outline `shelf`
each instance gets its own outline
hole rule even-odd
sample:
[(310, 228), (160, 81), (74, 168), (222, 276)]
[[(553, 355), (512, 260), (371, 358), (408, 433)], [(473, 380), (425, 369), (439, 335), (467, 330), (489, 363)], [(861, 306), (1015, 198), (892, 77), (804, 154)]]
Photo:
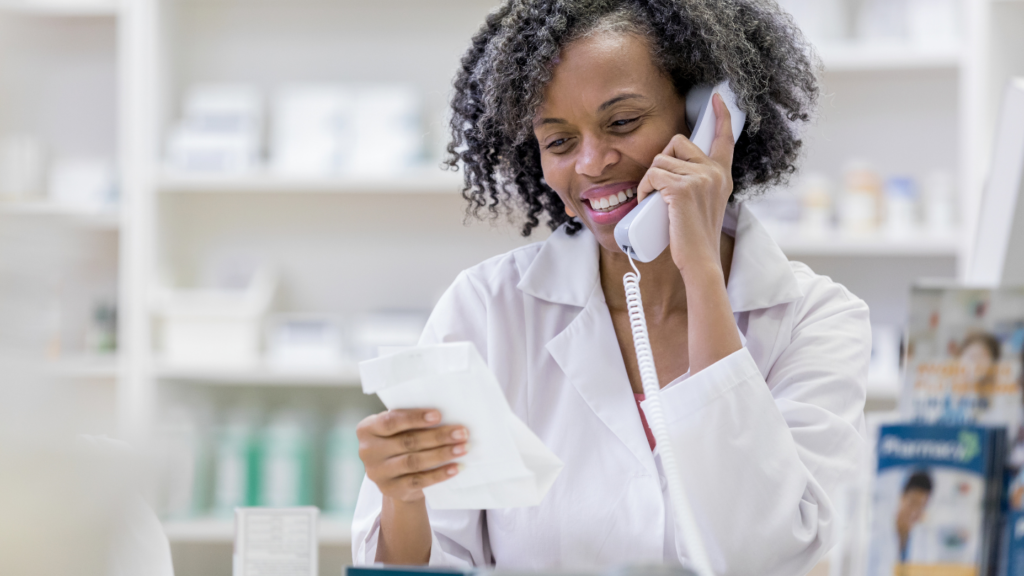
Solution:
[(159, 180), (159, 190), (169, 193), (287, 193), (340, 194), (367, 193), (428, 194), (458, 194), (462, 187), (462, 174), (434, 168), (420, 168), (388, 174), (352, 174), (315, 177), (286, 177), (260, 171), (245, 175), (229, 176), (214, 176), (165, 171)]
[(23, 14), (43, 16), (74, 17), (116, 16), (118, 12), (118, 2), (114, 0), (0, 0), (0, 12), (10, 12)]
[(27, 217), (51, 219), (56, 222), (67, 223), (72, 225), (103, 230), (117, 230), (120, 226), (120, 212), (115, 208), (111, 208), (96, 210), (86, 210), (66, 207), (43, 202), (24, 203), (0, 203), (0, 215), (15, 217)]
[(773, 237), (787, 256), (835, 256), (858, 257), (957, 257), (960, 249), (960, 241), (956, 235), (942, 236), (934, 236), (924, 233), (906, 237), (896, 238), (880, 233), (868, 235), (849, 235), (836, 232), (819, 236), (802, 236), (797, 233), (787, 233), (773, 232)]
[[(163, 525), (165, 534), (172, 543), (232, 543), (234, 539), (234, 521), (229, 519), (210, 518), (206, 519), (165, 521)], [(320, 545), (347, 546), (351, 543), (351, 523), (335, 519), (320, 519), (318, 531)]]
[(899, 397), (899, 380), (876, 380), (869, 379), (866, 388), (868, 401), (875, 401), (896, 402)]
[(851, 43), (819, 46), (819, 53), (827, 72), (856, 71), (873, 71), (923, 69), (955, 69), (961, 65), (961, 53), (956, 47), (927, 49), (898, 44), (870, 44)]
[(98, 380), (114, 380), (118, 378), (120, 369), (118, 358), (114, 356), (83, 356), (81, 357), (74, 357), (57, 360), (45, 367), (47, 371), (57, 377), (64, 378)]
[(330, 368), (303, 370), (277, 368), (266, 365), (257, 365), (249, 367), (187, 367), (171, 366), (164, 364), (157, 369), (156, 376), (161, 380), (215, 385), (262, 386), (285, 386), (356, 387), (360, 385), (358, 366), (354, 364), (344, 364), (336, 368)]

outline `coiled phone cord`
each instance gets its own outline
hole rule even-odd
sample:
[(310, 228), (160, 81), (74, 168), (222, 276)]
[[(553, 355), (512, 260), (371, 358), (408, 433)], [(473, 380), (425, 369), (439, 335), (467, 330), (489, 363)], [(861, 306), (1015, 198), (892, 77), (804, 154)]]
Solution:
[(713, 576), (709, 559), (683, 487), (679, 466), (672, 447), (662, 405), (660, 401), (660, 387), (649, 339), (639, 286), (641, 275), (632, 258), (627, 254), (634, 272), (625, 273), (623, 280), (634, 345), (644, 393), (650, 410), (645, 410), (645, 416), (654, 435), (668, 487), (669, 496), (673, 506), (676, 531), (682, 536), (691, 560), (699, 576)]

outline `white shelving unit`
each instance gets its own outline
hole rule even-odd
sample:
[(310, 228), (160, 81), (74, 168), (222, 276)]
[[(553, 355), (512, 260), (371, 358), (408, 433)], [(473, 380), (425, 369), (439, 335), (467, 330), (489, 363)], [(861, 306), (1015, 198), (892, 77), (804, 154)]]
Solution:
[(963, 58), (961, 51), (952, 48), (936, 49), (925, 49), (899, 45), (883, 45), (879, 46), (868, 44), (852, 42), (820, 45), (819, 52), (826, 69), (832, 72), (872, 72), (896, 70), (916, 71), (934, 69), (956, 69), (962, 64)]
[(31, 15), (54, 17), (113, 17), (117, 15), (119, 4), (119, 0), (0, 0), (0, 10), (16, 13)]
[[(348, 315), (389, 308), (428, 310), (459, 270), (526, 242), (508, 227), (464, 226), (460, 175), (427, 168), (406, 173), (299, 179), (260, 173), (214, 179), (165, 170), (164, 144), (186, 88), (198, 82), (248, 83), (266, 91), (291, 83), (344, 82), (407, 82), (423, 93), (428, 145), (436, 167), (449, 83), (465, 44), (496, 0), (390, 0), (386, 2), (295, 0), (0, 0), (0, 132), (23, 129), (31, 122), (60, 149), (108, 152), (119, 159), (122, 205), (116, 213), (74, 213), (43, 205), (0, 205), (0, 215), (39, 221), (41, 226), (72, 224), (105, 251), (104, 261), (120, 305), (119, 356), (115, 359), (70, 359), (57, 368), (77, 378), (114, 382), (113, 401), (123, 437), (142, 442), (178, 388), (213, 388), (220, 399), (236, 394), (310, 392), (335, 404), (360, 395), (355, 367), (298, 373), (258, 365), (242, 369), (189, 369), (163, 364), (153, 339), (152, 296), (160, 278), (172, 277), (184, 285), (200, 282), (204, 269), (219, 258), (267, 261), (284, 272), (277, 311)], [(1024, 2), (1017, 0), (964, 0), (963, 42), (957, 49), (927, 51), (856, 44), (826, 45), (820, 51), (826, 68), (822, 113), (806, 140), (805, 170), (838, 175), (849, 157), (867, 157), (882, 173), (919, 175), (943, 166), (957, 173), (961, 233), (955, 237), (905, 239), (778, 236), (784, 252), (843, 283), (869, 302), (875, 322), (901, 322), (906, 309), (905, 291), (912, 279), (924, 275), (955, 275), (964, 268), (987, 162), (998, 96), (1007, 77), (1024, 74)], [(223, 520), (169, 521), (165, 527), (179, 556), (198, 546), (216, 548), (198, 574), (230, 574), (231, 526)], [(343, 548), (350, 537), (346, 525), (324, 521), (322, 543)], [(895, 382), (872, 382), (868, 390), (874, 402), (894, 402)], [(61, 97), (32, 98), (32, 90), (54, 89)], [(5, 66), (17, 55), (19, 66)], [(3, 90), (19, 88), (12, 98)]]
[(348, 193), (367, 194), (458, 194), (461, 190), (462, 174), (425, 167), (394, 174), (360, 174), (319, 177), (287, 177), (261, 172), (239, 176), (215, 177), (190, 175), (167, 171), (163, 173), (158, 186), (162, 193), (195, 193), (204, 194), (227, 193), (311, 193), (344, 194)]
[(32, 203), (20, 203), (0, 204), (0, 214), (28, 218), (43, 219), (75, 226), (104, 230), (117, 231), (120, 226), (120, 213), (117, 209), (87, 210), (74, 209), (45, 202), (34, 202)]
[[(233, 543), (234, 535), (234, 527), (233, 520), (227, 519), (201, 519), (197, 520), (169, 521), (164, 524), (165, 532), (172, 541), (180, 543), (205, 544), (220, 544)], [(318, 535), (321, 546), (348, 546), (351, 541), (351, 531), (350, 522), (333, 519), (321, 519), (318, 528)]]
[(962, 243), (957, 236), (942, 236), (936, 237), (923, 234), (906, 237), (892, 237), (881, 233), (863, 236), (835, 234), (821, 236), (791, 235), (781, 235), (774, 238), (782, 249), (792, 260), (807, 256), (816, 257), (857, 257), (954, 258), (958, 257)]
[(354, 363), (347, 363), (331, 369), (283, 369), (264, 364), (238, 368), (188, 368), (172, 366), (158, 366), (155, 372), (156, 377), (163, 381), (174, 382), (199, 383), (210, 385), (238, 386), (329, 387), (345, 388), (350, 387), (358, 388), (360, 384), (358, 366)]
[[(119, 25), (117, 4), (111, 1), (75, 0), (0, 0), (0, 137), (15, 135), (31, 137), (41, 144), (47, 163), (70, 157), (100, 157), (113, 160), (118, 152)], [(49, 359), (44, 368), (49, 376), (72, 383), (81, 403), (76, 405), (86, 433), (117, 435), (119, 428), (119, 411), (123, 385), (121, 356), (93, 349), (86, 341), (99, 302), (122, 304), (120, 212), (115, 208), (85, 211), (48, 202), (44, 189), (38, 189), (31, 198), (0, 201), (0, 225), (20, 229), (40, 244), (34, 258), (49, 271), (36, 290), (50, 301), (43, 323), (48, 345), (38, 352)]]

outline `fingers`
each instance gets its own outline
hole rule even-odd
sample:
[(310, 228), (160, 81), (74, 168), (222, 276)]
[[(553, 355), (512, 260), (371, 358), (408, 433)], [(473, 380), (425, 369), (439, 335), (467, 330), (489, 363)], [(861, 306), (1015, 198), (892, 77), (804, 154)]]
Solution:
[(449, 479), (456, 475), (459, 471), (457, 464), (452, 464), (424, 472), (404, 475), (393, 480), (387, 488), (387, 492), (392, 496), (404, 501), (418, 500), (423, 497), (422, 490), (425, 488)]
[(377, 436), (390, 437), (410, 430), (431, 427), (437, 425), (441, 419), (440, 413), (433, 409), (398, 409), (389, 410), (368, 418), (361, 423), (360, 427), (366, 426), (369, 432)]
[(432, 470), (466, 454), (468, 449), (465, 443), (452, 446), (445, 446), (428, 450), (397, 455), (385, 461), (381, 467), (381, 471), (386, 477), (397, 478), (406, 475)]
[(651, 167), (645, 175), (644, 179), (649, 189), (663, 191), (674, 190), (680, 192), (687, 190), (719, 190), (723, 184), (723, 178), (719, 173), (709, 170), (694, 170), (690, 172), (681, 174), (665, 168)]
[(735, 145), (735, 140), (732, 125), (731, 113), (720, 94), (715, 94), (711, 100), (716, 114), (717, 122), (715, 139), (713, 140), (709, 156), (713, 160), (724, 167), (731, 168), (733, 160)]
[(450, 425), (432, 429), (408, 431), (388, 438), (389, 447), (384, 456), (389, 457), (399, 454), (417, 452), (425, 450), (465, 443), (468, 438), (468, 432), (464, 427), (457, 425)]

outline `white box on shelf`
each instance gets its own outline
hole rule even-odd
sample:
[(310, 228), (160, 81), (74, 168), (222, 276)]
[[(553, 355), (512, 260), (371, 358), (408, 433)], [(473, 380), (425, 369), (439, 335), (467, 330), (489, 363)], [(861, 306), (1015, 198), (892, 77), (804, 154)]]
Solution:
[(339, 171), (353, 152), (355, 140), (353, 121), (355, 101), (352, 91), (342, 86), (328, 85), (295, 85), (283, 88), (274, 97), (272, 126), (271, 169), (275, 174), (311, 176), (329, 174)]
[(410, 347), (416, 345), (425, 326), (428, 314), (412, 311), (381, 311), (363, 315), (355, 319), (352, 328), (352, 346), (354, 355), (361, 360), (375, 358), (380, 354), (382, 349)]
[(357, 145), (347, 167), (354, 172), (369, 173), (384, 172), (411, 168), (422, 161), (424, 135), (420, 116), (422, 104), (420, 94), (413, 86), (399, 85), (367, 85), (356, 88), (357, 100), (354, 122), (355, 137)]
[(168, 164), (181, 171), (223, 174), (235, 174), (253, 170), (259, 166), (263, 127), (263, 98), (257, 88), (244, 85), (198, 85), (191, 88), (186, 95), (182, 120), (172, 131), (168, 139)]
[(318, 529), (319, 511), (315, 506), (303, 507), (261, 508), (235, 508), (235, 537), (233, 561), (233, 576), (257, 576), (263, 574), (287, 574), (293, 576), (316, 576), (318, 572)]
[(186, 94), (182, 125), (191, 130), (204, 133), (239, 134), (254, 134), (258, 136), (262, 133), (263, 111), (264, 104), (262, 95), (256, 87), (247, 85), (214, 84), (194, 85)]
[(330, 318), (307, 315), (282, 315), (271, 320), (268, 335), (268, 362), (273, 368), (303, 370), (329, 368), (335, 368), (341, 365), (342, 338), (339, 324)]
[(201, 133), (179, 128), (172, 133), (168, 145), (168, 163), (175, 169), (183, 172), (225, 175), (241, 174), (255, 170), (259, 166), (258, 140), (247, 134), (215, 134)]
[(162, 321), (160, 331), (164, 362), (173, 366), (250, 366), (260, 361), (260, 347), (263, 321), (272, 301), (276, 285), (275, 275), (267, 268), (262, 268), (254, 274), (245, 290), (205, 289), (176, 290), (164, 289), (158, 293), (155, 310)]
[(114, 204), (116, 196), (115, 170), (110, 162), (101, 158), (64, 158), (53, 161), (50, 171), (48, 191), (49, 200), (56, 205), (68, 208), (87, 211), (99, 211)]

